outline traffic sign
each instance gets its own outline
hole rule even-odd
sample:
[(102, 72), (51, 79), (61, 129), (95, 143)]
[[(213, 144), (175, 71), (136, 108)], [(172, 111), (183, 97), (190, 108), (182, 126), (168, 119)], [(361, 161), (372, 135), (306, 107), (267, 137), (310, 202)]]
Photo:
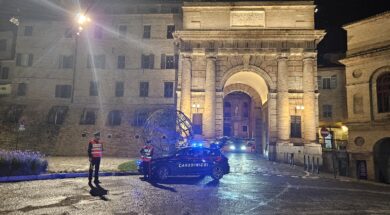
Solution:
[(328, 129), (324, 127), (322, 127), (321, 130), (321, 136), (325, 137), (329, 135), (329, 133), (330, 133)]

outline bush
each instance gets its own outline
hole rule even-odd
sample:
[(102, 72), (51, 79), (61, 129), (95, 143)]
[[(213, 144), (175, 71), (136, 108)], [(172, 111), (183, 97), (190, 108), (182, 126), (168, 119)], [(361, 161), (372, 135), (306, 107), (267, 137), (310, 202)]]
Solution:
[(0, 150), (0, 177), (3, 176), (29, 175), (37, 175), (46, 172), (48, 164), (45, 159), (44, 155), (38, 152), (26, 151), (8, 151)]
[(130, 160), (130, 161), (123, 163), (118, 166), (118, 169), (121, 171), (137, 171), (137, 165), (135, 160)]

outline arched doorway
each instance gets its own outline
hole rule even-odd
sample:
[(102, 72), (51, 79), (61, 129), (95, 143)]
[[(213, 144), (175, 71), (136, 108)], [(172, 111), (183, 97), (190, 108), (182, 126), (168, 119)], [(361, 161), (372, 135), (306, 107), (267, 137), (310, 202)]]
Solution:
[(379, 140), (374, 146), (374, 159), (375, 173), (375, 177), (377, 181), (390, 184), (390, 137), (389, 137)]
[(259, 68), (253, 67), (249, 69), (241, 68), (234, 68), (226, 73), (222, 83), (224, 83), (223, 88), (223, 135), (226, 136), (254, 139), (257, 152), (267, 154), (269, 138), (269, 113), (268, 109), (269, 87), (269, 82), (270, 80), (268, 74)]

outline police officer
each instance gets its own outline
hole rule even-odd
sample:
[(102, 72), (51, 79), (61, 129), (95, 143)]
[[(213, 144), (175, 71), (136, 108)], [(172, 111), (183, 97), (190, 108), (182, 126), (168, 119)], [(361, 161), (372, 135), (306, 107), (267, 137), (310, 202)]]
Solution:
[(151, 175), (151, 162), (153, 154), (154, 149), (153, 146), (149, 145), (145, 145), (140, 151), (141, 155), (143, 172), (144, 176), (144, 179), (150, 179)]
[(100, 163), (102, 155), (103, 149), (103, 144), (100, 140), (100, 132), (98, 131), (94, 133), (94, 138), (89, 141), (88, 150), (89, 161), (90, 161), (89, 175), (88, 180), (89, 178), (89, 184), (91, 184), (93, 173), (93, 168), (95, 168), (94, 181), (95, 184), (99, 184), (100, 182), (98, 178), (99, 177), (99, 173)]

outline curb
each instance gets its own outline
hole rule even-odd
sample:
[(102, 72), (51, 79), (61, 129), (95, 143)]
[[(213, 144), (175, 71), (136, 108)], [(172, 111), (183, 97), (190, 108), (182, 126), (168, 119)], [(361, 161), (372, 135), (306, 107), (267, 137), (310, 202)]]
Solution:
[[(53, 174), (46, 174), (36, 175), (18, 176), (0, 177), (0, 183), (15, 182), (27, 181), (44, 180), (60, 179), (73, 178), (88, 177), (88, 173), (55, 173)], [(135, 175), (139, 175), (139, 173), (137, 172), (103, 172), (98, 174), (100, 175), (98, 176), (122, 176)]]

